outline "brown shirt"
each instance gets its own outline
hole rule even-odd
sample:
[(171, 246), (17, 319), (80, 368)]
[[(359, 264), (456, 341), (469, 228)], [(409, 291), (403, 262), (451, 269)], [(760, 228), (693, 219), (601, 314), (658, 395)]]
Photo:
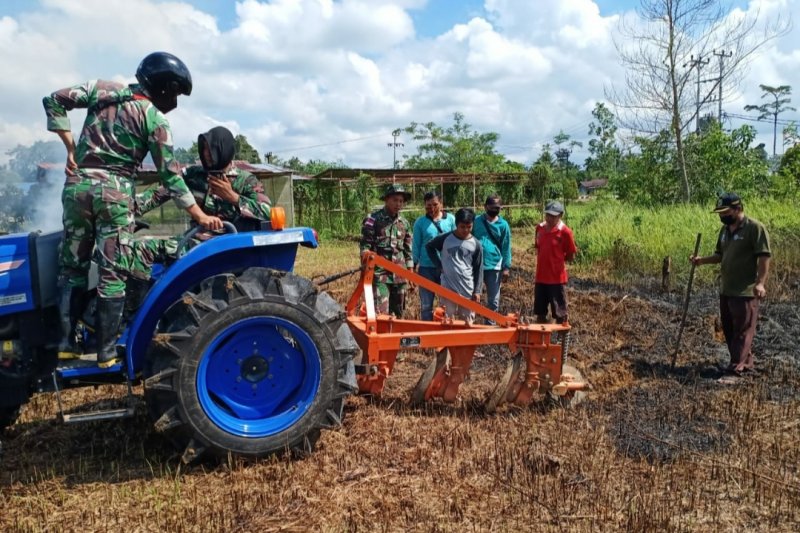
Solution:
[(768, 233), (762, 223), (745, 216), (734, 232), (730, 232), (727, 226), (723, 226), (718, 237), (715, 254), (722, 256), (721, 265), (721, 279), (720, 294), (727, 296), (738, 296), (753, 297), (753, 290), (757, 277), (757, 268), (758, 256), (771, 256)]

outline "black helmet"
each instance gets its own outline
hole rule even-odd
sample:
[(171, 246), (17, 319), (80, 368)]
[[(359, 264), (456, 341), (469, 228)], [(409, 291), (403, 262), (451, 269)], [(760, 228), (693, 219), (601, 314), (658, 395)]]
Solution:
[(178, 57), (166, 52), (153, 52), (145, 57), (141, 62), (136, 71), (136, 78), (158, 108), (161, 100), (168, 106), (172, 103), (177, 104), (177, 96), (181, 94), (189, 96), (192, 91), (192, 78), (187, 66)]

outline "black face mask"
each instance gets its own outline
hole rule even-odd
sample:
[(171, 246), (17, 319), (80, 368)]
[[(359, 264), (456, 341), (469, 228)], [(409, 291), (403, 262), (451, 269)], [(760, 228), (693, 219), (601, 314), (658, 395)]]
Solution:
[(173, 110), (177, 107), (177, 94), (172, 95), (161, 95), (157, 97), (152, 97), (151, 100), (155, 107), (164, 114), (166, 114)]
[(491, 217), (495, 217), (499, 215), (501, 210), (500, 208), (486, 208), (486, 213)]
[(725, 225), (728, 226), (734, 224), (738, 218), (734, 215), (726, 215), (724, 216), (720, 216), (720, 222)]

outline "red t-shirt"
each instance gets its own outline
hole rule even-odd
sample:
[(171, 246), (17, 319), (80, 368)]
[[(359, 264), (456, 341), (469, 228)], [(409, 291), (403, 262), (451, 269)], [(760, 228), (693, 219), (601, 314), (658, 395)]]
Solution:
[(568, 280), (565, 262), (567, 258), (571, 259), (577, 251), (572, 231), (561, 221), (552, 230), (548, 231), (545, 221), (536, 226), (535, 243), (537, 250), (537, 262), (535, 279), (536, 283), (553, 284), (564, 284)]

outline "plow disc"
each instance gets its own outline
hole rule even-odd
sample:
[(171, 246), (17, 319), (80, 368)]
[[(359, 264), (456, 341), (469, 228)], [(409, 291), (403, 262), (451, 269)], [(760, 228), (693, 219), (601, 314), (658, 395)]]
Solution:
[(411, 403), (416, 405), (421, 404), (429, 400), (433, 397), (434, 391), (432, 385), (434, 381), (441, 382), (450, 371), (451, 359), (449, 350), (445, 349), (439, 351), (436, 356), (430, 363), (418, 381), (411, 395)]
[(524, 362), (521, 355), (517, 355), (509, 363), (503, 376), (494, 389), (486, 403), (486, 408), (487, 412), (492, 413), (496, 411), (499, 406), (505, 403), (514, 401), (523, 383), (520, 375), (524, 376)]

